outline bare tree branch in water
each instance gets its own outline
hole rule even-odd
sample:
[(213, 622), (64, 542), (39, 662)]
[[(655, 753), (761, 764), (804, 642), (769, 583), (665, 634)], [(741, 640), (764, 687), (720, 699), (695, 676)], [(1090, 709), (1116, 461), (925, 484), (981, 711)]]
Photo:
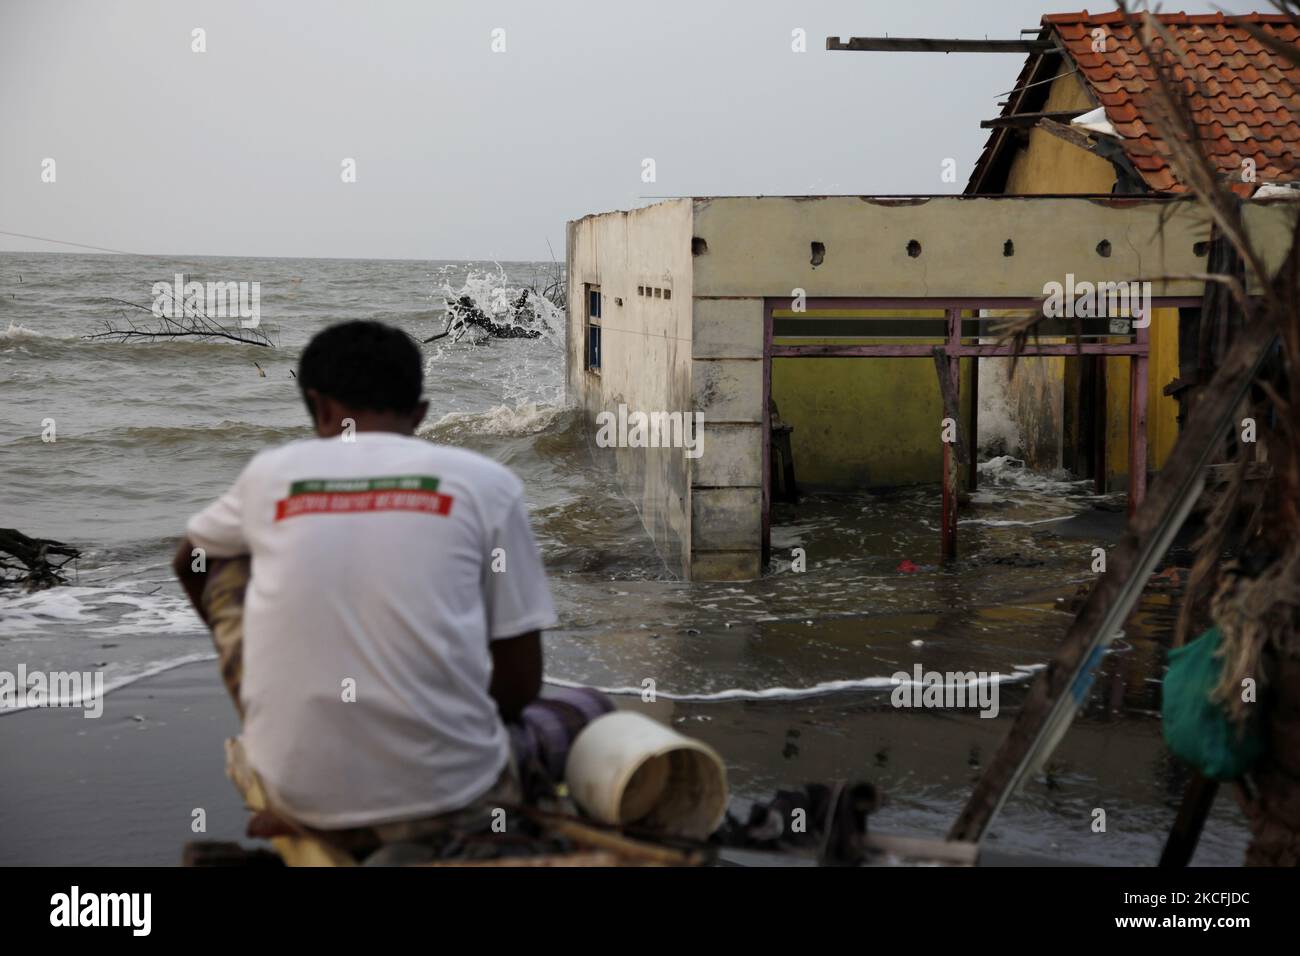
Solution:
[(547, 245), (551, 255), (551, 269), (545, 285), (539, 289), (535, 281), (530, 290), (550, 302), (554, 306), (561, 311), (567, 311), (567, 280), (564, 264), (557, 261), (548, 240)]
[(54, 540), (32, 538), (14, 529), (0, 529), (0, 585), (21, 585), (30, 590), (39, 590), (67, 583), (62, 568), (80, 556), (79, 549)]
[[(124, 307), (119, 309), (117, 318), (103, 320), (101, 331), (85, 336), (90, 340), (126, 341), (137, 340), (153, 341), (192, 338), (208, 341), (227, 340), (246, 345), (274, 348), (276, 344), (259, 328), (224, 325), (206, 314), (195, 302), (179, 303), (180, 319), (163, 314), (156, 314), (152, 308), (122, 299), (110, 298), (106, 300)], [(148, 315), (149, 319), (132, 321), (125, 308), (137, 310)], [(175, 296), (169, 291), (167, 295), (175, 302)]]

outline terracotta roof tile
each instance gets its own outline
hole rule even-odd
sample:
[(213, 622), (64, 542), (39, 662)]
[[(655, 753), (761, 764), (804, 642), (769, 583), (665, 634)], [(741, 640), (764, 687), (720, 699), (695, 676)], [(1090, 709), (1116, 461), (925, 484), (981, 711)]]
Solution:
[[(1269, 31), (1286, 43), (1300, 43), (1300, 30), (1285, 16), (1278, 14), (1225, 15), (1172, 13), (1159, 15), (1160, 22), (1183, 50), (1183, 61), (1173, 71), (1182, 83), (1196, 82), (1205, 95), (1189, 95), (1189, 103), (1210, 155), (1223, 174), (1238, 175), (1244, 158), (1255, 159), (1261, 178), (1295, 178), (1297, 169), (1296, 143), (1300, 141), (1300, 68), (1256, 39), (1242, 24)], [(1149, 124), (1149, 87), (1155, 82), (1156, 71), (1141, 51), (1138, 37), (1118, 11), (1100, 14), (1083, 12), (1046, 15), (1042, 22), (1055, 36), (1123, 139), (1124, 150), (1151, 190), (1182, 191), (1168, 162), (1168, 148)], [(1092, 31), (1100, 26), (1109, 33), (1104, 53), (1094, 52)]]

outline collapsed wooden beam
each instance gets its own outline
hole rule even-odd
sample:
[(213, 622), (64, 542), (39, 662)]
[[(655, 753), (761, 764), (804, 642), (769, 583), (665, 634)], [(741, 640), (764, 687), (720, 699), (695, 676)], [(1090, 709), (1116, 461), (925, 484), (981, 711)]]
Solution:
[(942, 450), (943, 474), (941, 513), (941, 557), (943, 561), (951, 561), (957, 557), (957, 512), (959, 489), (959, 466), (968, 460), (966, 448), (962, 440), (960, 424), (960, 398), (959, 357), (949, 354), (954, 346), (960, 344), (961, 309), (948, 310), (949, 340), (948, 349), (937, 346), (933, 347), (932, 354), (938, 376), (944, 417), (952, 421), (954, 430), (954, 442), (944, 441)]
[(1035, 53), (1046, 52), (1056, 49), (1051, 41), (1020, 39), (1007, 40), (865, 37), (853, 37), (846, 41), (837, 37), (826, 37), (826, 50), (836, 50), (870, 52), (915, 52), (970, 53), (974, 52), (993, 53)]
[(988, 129), (1007, 127), (1032, 127), (1044, 120), (1049, 120), (1059, 125), (1063, 125), (1088, 111), (1082, 110), (1065, 110), (1061, 111), (1031, 112), (1011, 114), (980, 122), (981, 128)]

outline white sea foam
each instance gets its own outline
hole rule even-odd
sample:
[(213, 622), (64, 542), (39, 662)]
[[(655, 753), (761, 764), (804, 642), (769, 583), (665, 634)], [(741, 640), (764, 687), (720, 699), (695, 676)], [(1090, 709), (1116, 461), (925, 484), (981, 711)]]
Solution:
[[(753, 689), (734, 688), (708, 693), (673, 692), (655, 689), (655, 699), (679, 702), (712, 703), (739, 700), (796, 700), (864, 690), (892, 690), (900, 685), (917, 683), (913, 681), (896, 681), (890, 676), (826, 681), (802, 688), (776, 687)], [(990, 674), (962, 687), (969, 687), (987, 684), (1018, 683), (1029, 679), (1033, 674), (1027, 667), (1016, 666), (1010, 674)], [(646, 690), (639, 686), (595, 687), (594, 689), (612, 696), (641, 696)], [(546, 683), (561, 687), (584, 687), (589, 685), (554, 677), (545, 677)], [(957, 684), (940, 686), (957, 688)]]
[(0, 341), (14, 341), (47, 338), (46, 334), (37, 331), (11, 321), (7, 329), (0, 333)]
[(1056, 495), (1077, 495), (1092, 483), (1086, 479), (1074, 479), (1069, 473), (1059, 469), (1049, 473), (1034, 471), (1027, 468), (1024, 461), (1008, 455), (997, 456), (979, 464), (978, 469), (980, 481), (989, 483), (996, 487), (1011, 488)]
[(565, 313), (540, 295), (529, 292), (524, 307), (532, 317), (532, 324), (523, 324), (513, 321), (514, 304), (519, 301), (523, 288), (512, 284), (504, 269), (498, 263), (496, 271), (470, 270), (462, 286), (454, 287), (445, 278), (437, 291), (448, 305), (467, 296), (478, 309), (498, 323), (530, 328), (540, 328), (547, 338), (562, 339), (565, 329)]
[(126, 635), (174, 635), (201, 630), (201, 625), (183, 597), (172, 593), (146, 594), (114, 588), (88, 587), (75, 585), (32, 592), (0, 595), (0, 621), (6, 635), (42, 632), (57, 624), (76, 624), (79, 637), (94, 638)]
[(976, 525), (994, 527), (1009, 527), (1030, 526), (1060, 522), (1072, 518), (1072, 514), (1032, 520), (1000, 519), (984, 519), (980, 518), (962, 519), (958, 521), (959, 526)]

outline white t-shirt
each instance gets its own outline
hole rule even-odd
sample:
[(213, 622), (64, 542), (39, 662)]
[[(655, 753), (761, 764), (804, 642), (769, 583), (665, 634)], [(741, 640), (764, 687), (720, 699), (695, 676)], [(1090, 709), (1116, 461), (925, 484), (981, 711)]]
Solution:
[(508, 469), (479, 454), (389, 432), (357, 432), (354, 441), (315, 439), (297, 441), (256, 455), (224, 496), (188, 521), (187, 536), (210, 557), (252, 556), (252, 579), (246, 595), (243, 652), (244, 747), (273, 800), (304, 823), (324, 830), (428, 816), (462, 807), (490, 789), (507, 761), (508, 737), (488, 690), (491, 674), (489, 642), (555, 626), (555, 614), (518, 479)]

